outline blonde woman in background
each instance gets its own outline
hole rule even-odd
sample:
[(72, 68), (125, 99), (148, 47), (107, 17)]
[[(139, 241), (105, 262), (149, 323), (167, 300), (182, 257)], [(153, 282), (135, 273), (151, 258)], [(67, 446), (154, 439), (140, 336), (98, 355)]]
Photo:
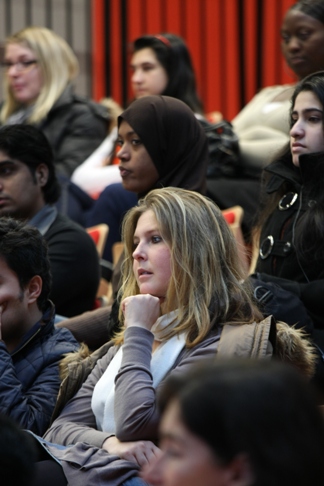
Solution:
[(0, 124), (31, 124), (42, 130), (48, 139), (54, 153), (55, 166), (58, 172), (70, 177), (75, 168), (88, 156), (93, 152), (106, 136), (108, 129), (109, 117), (106, 107), (76, 95), (72, 83), (78, 73), (79, 69), (77, 58), (65, 40), (47, 28), (32, 26), (19, 31), (6, 39), (3, 65), (5, 70), (4, 83), (4, 100), (1, 107), (0, 116)]

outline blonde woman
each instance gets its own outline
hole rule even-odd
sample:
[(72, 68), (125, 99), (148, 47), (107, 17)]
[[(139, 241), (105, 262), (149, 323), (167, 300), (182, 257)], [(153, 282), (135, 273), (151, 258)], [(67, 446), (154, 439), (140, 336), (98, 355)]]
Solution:
[[(241, 283), (243, 276), (237, 253), (235, 241), (220, 211), (214, 203), (198, 193), (176, 188), (165, 188), (151, 191), (140, 203), (127, 214), (123, 227), (126, 259), (123, 274), (121, 316), (123, 329), (99, 360), (83, 386), (67, 404), (45, 435), (46, 440), (68, 447), (59, 451), (51, 444), (50, 450), (63, 461), (56, 465), (57, 475), (52, 475), (56, 485), (67, 484), (99, 484), (101, 477), (108, 484), (119, 485), (128, 479), (127, 485), (142, 484), (142, 480), (136, 477), (138, 469), (161, 453), (156, 445), (159, 420), (159, 413), (156, 402), (156, 393), (166, 376), (183, 374), (195, 363), (211, 359), (215, 356), (223, 324), (228, 322), (249, 323), (263, 318), (252, 303), (248, 287)], [(53, 459), (37, 463), (48, 479), (48, 463), (55, 464)], [(39, 470), (40, 478), (37, 484), (41, 484), (44, 477)]]
[(73, 81), (78, 74), (79, 66), (75, 55), (65, 40), (47, 28), (39, 27), (27, 27), (6, 39), (3, 65), (5, 70), (4, 83), (4, 99), (0, 113), (0, 124), (7, 124), (28, 123), (40, 128), (47, 137), (54, 152), (55, 164), (59, 173), (70, 176), (75, 168), (89, 155), (93, 152), (106, 136), (108, 128), (109, 117), (107, 111), (103, 106), (76, 95), (73, 89)]

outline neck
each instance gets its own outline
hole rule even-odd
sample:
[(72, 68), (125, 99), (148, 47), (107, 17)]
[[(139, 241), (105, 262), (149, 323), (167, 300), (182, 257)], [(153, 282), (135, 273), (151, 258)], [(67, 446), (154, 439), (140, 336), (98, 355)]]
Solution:
[(4, 341), (9, 352), (13, 352), (19, 345), (22, 341), (24, 337), (27, 333), (42, 317), (42, 312), (38, 308), (36, 303), (31, 306), (31, 307), (24, 323), (21, 327), (21, 331), (19, 334), (15, 333), (14, 335), (7, 338), (4, 337)]

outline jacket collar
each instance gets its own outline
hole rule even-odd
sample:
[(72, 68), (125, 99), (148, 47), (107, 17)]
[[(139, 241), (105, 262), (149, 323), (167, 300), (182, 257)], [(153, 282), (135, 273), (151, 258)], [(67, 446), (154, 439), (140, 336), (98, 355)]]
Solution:
[(54, 325), (55, 311), (55, 307), (52, 301), (48, 300), (47, 307), (43, 314), (41, 319), (26, 333), (21, 342), (17, 347), (11, 354), (11, 357), (17, 353), (27, 346), (34, 338), (42, 332), (42, 333), (47, 330), (51, 329)]
[(292, 162), (291, 156), (284, 156), (270, 164), (265, 169), (266, 172), (272, 174), (272, 176), (267, 184), (267, 193), (272, 193), (278, 190), (284, 182), (290, 182), (298, 191), (302, 186), (317, 185), (317, 181), (322, 181), (324, 177), (324, 152), (320, 152), (321, 153), (305, 154), (301, 155), (299, 159), (299, 167), (295, 167)]

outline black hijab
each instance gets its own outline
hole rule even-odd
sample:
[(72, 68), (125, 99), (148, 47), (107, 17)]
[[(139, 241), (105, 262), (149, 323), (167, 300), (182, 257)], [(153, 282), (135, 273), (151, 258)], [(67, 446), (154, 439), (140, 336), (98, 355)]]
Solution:
[(206, 174), (208, 159), (208, 143), (203, 129), (191, 110), (185, 103), (175, 98), (155, 95), (157, 96), (146, 96), (134, 101), (118, 118), (118, 128), (122, 121), (126, 121), (140, 138), (148, 152), (159, 174), (159, 179), (152, 189), (170, 186), (193, 190), (205, 194), (206, 190)]

